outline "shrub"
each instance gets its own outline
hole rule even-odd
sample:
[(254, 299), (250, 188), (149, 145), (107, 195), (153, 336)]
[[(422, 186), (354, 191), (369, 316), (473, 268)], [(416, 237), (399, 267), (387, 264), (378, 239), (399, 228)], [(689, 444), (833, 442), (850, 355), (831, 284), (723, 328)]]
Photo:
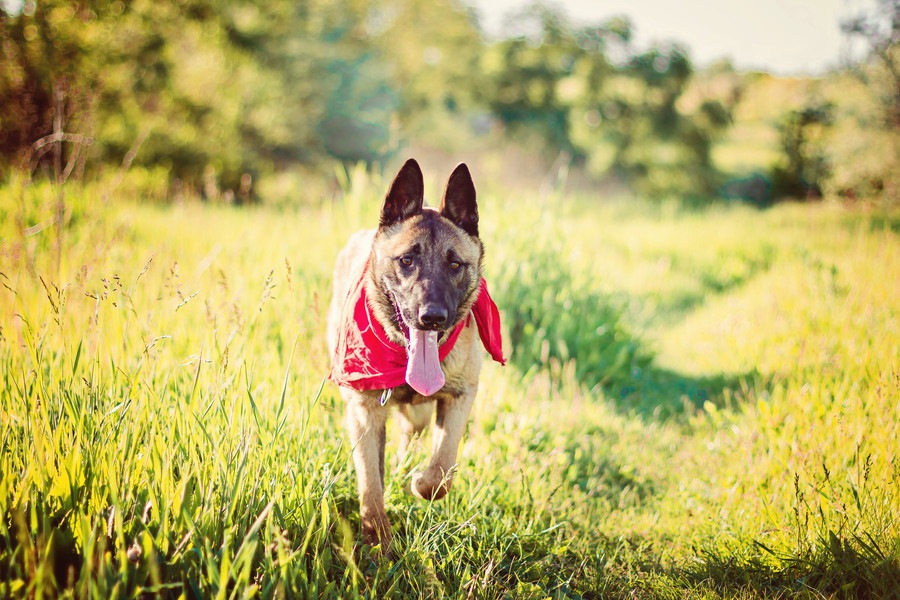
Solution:
[(635, 368), (648, 365), (650, 356), (623, 324), (622, 311), (611, 298), (592, 288), (590, 281), (576, 276), (559, 250), (529, 238), (511, 250), (517, 254), (514, 259), (504, 261), (494, 277), (493, 294), (503, 313), (508, 332), (511, 363), (526, 375), (542, 370), (554, 377), (559, 374), (561, 365), (573, 362), (577, 380), (591, 388), (596, 385), (624, 385), (628, 383)]

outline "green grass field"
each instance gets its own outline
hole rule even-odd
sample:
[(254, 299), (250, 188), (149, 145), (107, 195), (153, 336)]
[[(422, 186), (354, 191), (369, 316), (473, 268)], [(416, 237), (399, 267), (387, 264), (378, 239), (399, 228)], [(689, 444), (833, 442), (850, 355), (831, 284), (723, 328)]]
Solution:
[(698, 212), (625, 200), (510, 198), (486, 185), (479, 197), (488, 276), (512, 342), (509, 366), (486, 365), (473, 417), (460, 451), (459, 480), (447, 498), (429, 505), (405, 493), (410, 475), (428, 457), (426, 440), (400, 465), (394, 458), (397, 435), (389, 435), (386, 504), (395, 529), (394, 557), (386, 561), (358, 544), (358, 505), (338, 392), (328, 381), (323, 327), (333, 259), (349, 232), (374, 223), (386, 182), (357, 173), (341, 201), (289, 212), (187, 203), (179, 206), (148, 205), (94, 188), (66, 188), (67, 216), (57, 263), (53, 189), (8, 184), (0, 192), (0, 596), (5, 597), (400, 598), (900, 598), (900, 220), (831, 204), (781, 205), (764, 213), (735, 205)]

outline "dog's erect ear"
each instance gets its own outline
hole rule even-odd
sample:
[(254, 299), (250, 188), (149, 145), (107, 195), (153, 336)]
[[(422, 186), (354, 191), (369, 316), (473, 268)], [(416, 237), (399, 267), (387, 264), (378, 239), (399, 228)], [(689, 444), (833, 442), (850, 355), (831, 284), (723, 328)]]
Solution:
[(385, 198), (380, 218), (380, 227), (387, 227), (391, 226), (415, 215), (421, 213), (424, 199), (424, 184), (422, 172), (417, 162), (413, 159), (408, 159), (401, 168), (393, 181)]
[(475, 188), (469, 171), (465, 163), (460, 163), (450, 176), (445, 190), (440, 209), (441, 215), (445, 217), (472, 236), (478, 236), (478, 213)]

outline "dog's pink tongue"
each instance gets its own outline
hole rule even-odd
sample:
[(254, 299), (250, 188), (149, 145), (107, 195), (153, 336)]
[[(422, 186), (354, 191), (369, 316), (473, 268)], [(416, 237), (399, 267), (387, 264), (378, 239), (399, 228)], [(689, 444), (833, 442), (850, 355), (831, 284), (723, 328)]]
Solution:
[(441, 389), (446, 381), (440, 364), (438, 352), (438, 333), (434, 331), (426, 331), (415, 329), (410, 329), (410, 336), (407, 349), (408, 353), (408, 361), (405, 379), (410, 386), (424, 396), (429, 396)]

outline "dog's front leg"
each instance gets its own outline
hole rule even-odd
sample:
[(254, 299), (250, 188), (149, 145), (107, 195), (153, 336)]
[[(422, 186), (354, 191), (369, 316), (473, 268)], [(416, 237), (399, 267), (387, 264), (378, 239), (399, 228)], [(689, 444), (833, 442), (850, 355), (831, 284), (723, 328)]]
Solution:
[(371, 545), (380, 544), (385, 552), (389, 549), (391, 540), (390, 527), (384, 507), (384, 454), (386, 438), (386, 427), (387, 409), (363, 397), (354, 394), (348, 399), (346, 421), (358, 483), (362, 537), (364, 542)]
[(457, 452), (475, 396), (474, 387), (460, 395), (442, 398), (437, 401), (435, 429), (433, 433), (433, 453), (428, 469), (413, 476), (412, 483), (412, 490), (415, 495), (426, 500), (440, 499), (449, 491), (453, 476), (451, 469), (456, 463)]

